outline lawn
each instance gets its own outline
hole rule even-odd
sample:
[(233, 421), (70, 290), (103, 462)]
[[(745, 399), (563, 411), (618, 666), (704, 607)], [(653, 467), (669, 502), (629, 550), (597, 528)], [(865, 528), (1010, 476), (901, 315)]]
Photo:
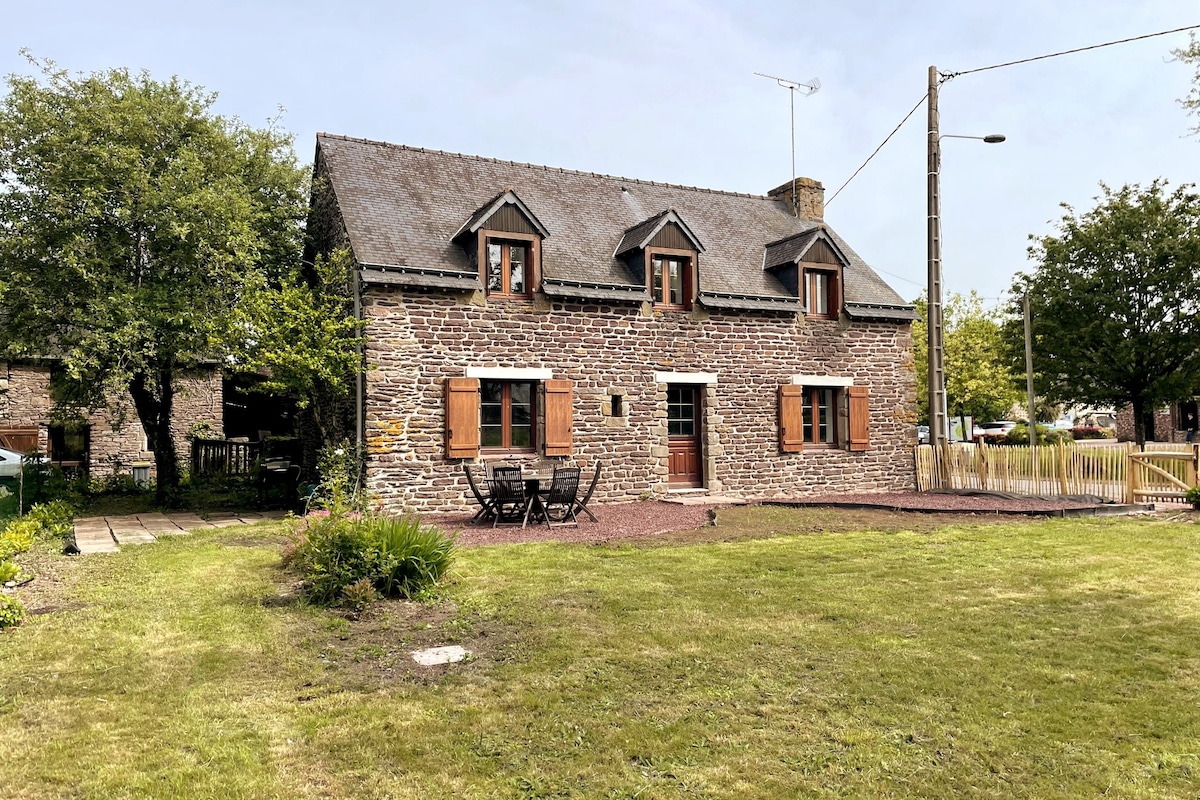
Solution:
[[(15, 798), (100, 797), (190, 798), (689, 797), (1196, 797), (1200, 777), (1200, 536), (1192, 524), (1137, 520), (931, 526), (923, 516), (879, 515), (877, 529), (812, 534), (826, 510), (751, 508), (725, 511), (697, 545), (678, 535), (662, 546), (519, 545), (465, 550), (443, 598), (433, 604), (380, 603), (357, 619), (296, 603), (288, 576), (278, 570), (279, 527), (224, 529), (72, 560), (32, 554), (44, 572), (26, 603), (50, 609), (0, 638), (0, 796)], [(476, 657), (448, 668), (418, 668), (406, 656), (414, 646), (463, 643)]]

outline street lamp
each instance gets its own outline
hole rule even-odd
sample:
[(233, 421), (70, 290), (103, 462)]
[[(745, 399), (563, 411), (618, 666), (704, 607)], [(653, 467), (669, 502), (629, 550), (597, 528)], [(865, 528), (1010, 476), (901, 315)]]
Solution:
[(928, 280), (927, 296), (928, 392), (930, 420), (930, 442), (936, 452), (949, 437), (948, 412), (945, 385), (943, 334), (940, 202), (940, 139), (945, 138), (977, 139), (989, 144), (1004, 142), (1006, 137), (997, 133), (983, 136), (941, 135), (939, 129), (938, 98), (938, 70), (932, 65), (929, 69), (927, 155), (928, 159), (927, 190)]

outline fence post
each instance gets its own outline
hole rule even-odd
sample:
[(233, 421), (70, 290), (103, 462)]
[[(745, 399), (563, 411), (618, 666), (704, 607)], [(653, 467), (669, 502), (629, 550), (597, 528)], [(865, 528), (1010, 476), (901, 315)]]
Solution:
[(976, 447), (976, 469), (980, 485), (980, 488), (983, 492), (988, 490), (987, 450), (988, 446), (985, 441), (981, 438)]
[(1061, 494), (1065, 495), (1070, 494), (1069, 486), (1067, 476), (1067, 460), (1066, 445), (1064, 440), (1060, 438), (1058, 441), (1059, 459), (1059, 470)]
[(1127, 442), (1126, 469), (1127, 473), (1126, 488), (1126, 497), (1125, 502), (1130, 504), (1134, 502), (1137, 485), (1137, 480), (1136, 476), (1137, 468), (1137, 464), (1133, 456), (1139, 450), (1135, 442)]

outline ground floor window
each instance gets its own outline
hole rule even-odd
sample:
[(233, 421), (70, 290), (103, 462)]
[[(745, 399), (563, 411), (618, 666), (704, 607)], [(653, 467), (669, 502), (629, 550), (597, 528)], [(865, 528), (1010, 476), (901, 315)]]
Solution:
[(805, 387), (803, 398), (803, 442), (813, 444), (837, 444), (837, 423), (836, 408), (837, 390), (830, 388)]
[(51, 462), (61, 467), (77, 467), (87, 465), (90, 440), (90, 426), (85, 425), (77, 426), (52, 425), (48, 427), (49, 450), (49, 458)]
[(536, 392), (534, 382), (519, 382), (484, 380), (480, 382), (480, 416), (481, 446), (485, 449), (515, 451), (534, 451), (536, 447)]

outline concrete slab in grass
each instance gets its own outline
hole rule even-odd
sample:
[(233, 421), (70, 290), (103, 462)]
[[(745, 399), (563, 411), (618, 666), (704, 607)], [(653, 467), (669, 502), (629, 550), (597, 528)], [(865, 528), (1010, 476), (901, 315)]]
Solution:
[(471, 653), (460, 646), (452, 645), (427, 649), (412, 652), (411, 656), (415, 662), (423, 666), (433, 666), (463, 661)]

